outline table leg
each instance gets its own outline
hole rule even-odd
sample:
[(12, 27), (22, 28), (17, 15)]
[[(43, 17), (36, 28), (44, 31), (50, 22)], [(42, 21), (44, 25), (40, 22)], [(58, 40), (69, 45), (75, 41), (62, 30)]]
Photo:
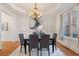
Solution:
[(25, 55), (26, 53), (26, 41), (25, 39), (24, 43)]

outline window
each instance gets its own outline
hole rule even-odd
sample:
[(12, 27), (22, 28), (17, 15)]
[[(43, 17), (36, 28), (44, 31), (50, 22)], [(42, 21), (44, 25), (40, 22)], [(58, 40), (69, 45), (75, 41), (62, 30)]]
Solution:
[(78, 5), (74, 7), (73, 8), (66, 12), (61, 15), (61, 27), (60, 34), (62, 35), (60, 35), (62, 43), (68, 47), (74, 50), (74, 48), (76, 52), (77, 50), (79, 53), (79, 5)]
[(73, 8), (73, 10), (71, 10), (63, 14), (62, 15), (62, 31), (61, 29), (62, 36), (63, 38), (61, 39), (65, 38), (66, 37), (77, 38), (78, 37), (77, 30), (78, 27), (76, 26), (78, 25), (77, 22), (78, 18), (77, 20), (77, 14), (78, 16), (77, 12), (77, 10), (76, 12)]
[(64, 14), (62, 18), (63, 22), (62, 25), (62, 34), (65, 36), (70, 36), (70, 19), (69, 21), (70, 17), (69, 19), (70, 13), (66, 13), (68, 14)]

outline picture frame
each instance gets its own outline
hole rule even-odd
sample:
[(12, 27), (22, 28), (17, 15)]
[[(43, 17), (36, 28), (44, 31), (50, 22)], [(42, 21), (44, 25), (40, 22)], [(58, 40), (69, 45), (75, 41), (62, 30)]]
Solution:
[(2, 31), (8, 31), (8, 23), (5, 23), (1, 24), (1, 27)]

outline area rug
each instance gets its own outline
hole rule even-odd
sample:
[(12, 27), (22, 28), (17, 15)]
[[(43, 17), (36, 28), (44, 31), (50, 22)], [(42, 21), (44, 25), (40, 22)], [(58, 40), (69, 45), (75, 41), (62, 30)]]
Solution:
[[(24, 51), (23, 49), (21, 53), (20, 51), (20, 47), (18, 47), (14, 52), (9, 55), (12, 56), (29, 56), (29, 53), (27, 49), (27, 54), (24, 53)], [(54, 51), (54, 53), (52, 53), (52, 46), (50, 44), (49, 49), (50, 47), (50, 56), (65, 56), (65, 55), (58, 47), (57, 50)], [(37, 50), (35, 49), (33, 49), (31, 53), (31, 56), (37, 56)], [(42, 54), (42, 56), (48, 56), (48, 51), (45, 49), (43, 49)], [(39, 57), (40, 55), (40, 50), (39, 52)]]

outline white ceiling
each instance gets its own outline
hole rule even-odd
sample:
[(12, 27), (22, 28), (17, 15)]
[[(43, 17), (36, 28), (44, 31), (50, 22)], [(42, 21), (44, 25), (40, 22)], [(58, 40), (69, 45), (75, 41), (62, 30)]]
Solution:
[[(65, 9), (69, 8), (74, 5), (76, 4), (74, 3), (37, 3), (37, 7), (39, 11), (42, 15), (48, 13), (52, 13), (50, 12), (54, 13), (58, 11), (61, 11)], [(34, 3), (12, 3), (8, 5), (12, 6), (11, 7), (20, 12), (26, 13), (29, 14), (31, 12), (34, 7)]]
[[(59, 3), (39, 3), (38, 2), (37, 7), (40, 13), (44, 14), (50, 11), (50, 10), (55, 11), (57, 7), (58, 8), (61, 4)], [(23, 13), (27, 12), (25, 13), (30, 13), (34, 7), (34, 3), (16, 3), (14, 4), (10, 4), (13, 8), (21, 12), (25, 12)]]
[[(43, 15), (48, 13), (57, 14), (57, 12), (60, 12), (70, 8), (75, 5), (77, 4), (75, 3), (37, 3), (37, 7), (40, 13)], [(7, 3), (9, 4), (5, 3), (7, 4), (2, 4), (5, 5), (6, 9), (7, 8), (14, 13), (16, 13), (18, 15), (22, 15), (25, 14), (23, 15), (27, 14), (27, 15), (31, 12), (34, 7), (34, 3)]]

